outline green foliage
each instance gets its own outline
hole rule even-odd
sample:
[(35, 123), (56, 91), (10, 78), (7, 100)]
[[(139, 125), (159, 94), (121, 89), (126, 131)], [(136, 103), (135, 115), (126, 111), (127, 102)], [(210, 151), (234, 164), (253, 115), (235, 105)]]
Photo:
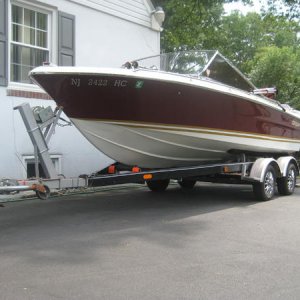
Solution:
[(287, 103), (296, 108), (300, 109), (300, 51), (296, 50), (291, 47), (285, 47), (281, 48), (273, 46), (272, 47), (262, 48), (256, 55), (252, 62), (252, 71), (250, 75), (252, 80), (257, 86), (264, 87), (269, 87), (275, 84), (279, 92), (277, 99), (278, 100), (283, 103)]
[(168, 52), (180, 49), (191, 49), (198, 48), (207, 49), (216, 45), (219, 33), (218, 29), (221, 23), (221, 18), (223, 10), (223, 1), (208, 1), (184, 0), (186, 1), (178, 0), (173, 0), (171, 1), (166, 1), (164, 8), (167, 16), (164, 25), (164, 30), (162, 34), (161, 41), (163, 51)]
[(220, 44), (218, 48), (220, 52), (230, 59), (234, 64), (244, 72), (248, 72), (247, 62), (254, 57), (257, 48), (261, 47), (265, 42), (263, 34), (264, 30), (264, 25), (259, 14), (254, 13), (250, 13), (244, 16), (237, 12), (223, 18), (222, 27), (222, 31), (221, 40)]
[(255, 54), (260, 48), (269, 46), (286, 47), (292, 47), (297, 46), (297, 31), (300, 30), (299, 24), (293, 21), (288, 21), (285, 17), (270, 15), (270, 14), (263, 17), (256, 13), (249, 13), (245, 16), (237, 12), (223, 18), (222, 25), (222, 30), (221, 41), (218, 49), (226, 56), (234, 62), (243, 72), (248, 73), (251, 71), (251, 60), (254, 58)]

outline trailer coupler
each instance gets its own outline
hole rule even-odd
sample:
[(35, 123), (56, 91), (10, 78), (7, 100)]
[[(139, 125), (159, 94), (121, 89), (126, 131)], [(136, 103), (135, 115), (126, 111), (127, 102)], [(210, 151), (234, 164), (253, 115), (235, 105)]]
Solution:
[(27, 185), (10, 185), (0, 186), (0, 194), (5, 194), (16, 193), (26, 191), (33, 191), (36, 193), (37, 197), (43, 200), (47, 199), (49, 197), (50, 193), (50, 189), (45, 185), (38, 183), (33, 183), (35, 184)]

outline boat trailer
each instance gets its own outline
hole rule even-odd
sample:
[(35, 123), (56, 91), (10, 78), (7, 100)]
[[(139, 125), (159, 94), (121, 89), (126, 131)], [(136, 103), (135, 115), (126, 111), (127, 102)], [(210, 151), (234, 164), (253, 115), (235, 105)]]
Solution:
[[(299, 174), (299, 167), (296, 158), (292, 156), (282, 156), (276, 159), (269, 157), (257, 157), (249, 159), (244, 153), (236, 154), (236, 162), (214, 163), (196, 166), (182, 167), (163, 169), (142, 170), (138, 167), (126, 168), (118, 168), (118, 164), (113, 165), (107, 169), (108, 173), (104, 174), (97, 173), (87, 176), (81, 176), (73, 178), (65, 178), (58, 175), (50, 157), (48, 144), (56, 126), (61, 118), (62, 108), (57, 107), (54, 111), (49, 107), (45, 109), (32, 110), (27, 102), (13, 108), (19, 111), (31, 140), (34, 148), (36, 179), (20, 180), (11, 180), (5, 179), (0, 182), (0, 194), (24, 191), (34, 191), (39, 199), (47, 199), (50, 195), (51, 189), (70, 189), (86, 187), (96, 187), (132, 183), (147, 184), (150, 190), (157, 192), (161, 192), (165, 190), (171, 180), (176, 180), (183, 189), (191, 189), (197, 181), (217, 182), (219, 183), (252, 184), (254, 193), (258, 200), (268, 200), (274, 197), (276, 186), (279, 193), (283, 195), (289, 195), (293, 193), (296, 185), (296, 178)], [(41, 164), (46, 178), (39, 178), (39, 163)]]

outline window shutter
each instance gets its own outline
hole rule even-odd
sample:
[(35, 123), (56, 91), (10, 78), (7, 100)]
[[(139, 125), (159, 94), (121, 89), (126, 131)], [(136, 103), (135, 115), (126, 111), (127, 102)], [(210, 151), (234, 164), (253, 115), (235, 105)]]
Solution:
[(75, 16), (63, 12), (59, 12), (58, 15), (58, 65), (63, 66), (75, 66)]
[(8, 71), (7, 50), (7, 42), (8, 44), (7, 38), (8, 34), (7, 31), (8, 24), (7, 17), (7, 8), (8, 0), (0, 0), (0, 86), (7, 86), (8, 82)]

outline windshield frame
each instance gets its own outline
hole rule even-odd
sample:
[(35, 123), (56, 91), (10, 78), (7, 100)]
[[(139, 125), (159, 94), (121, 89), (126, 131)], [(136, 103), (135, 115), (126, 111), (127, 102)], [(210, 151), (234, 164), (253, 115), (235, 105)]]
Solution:
[[(217, 50), (193, 50), (189, 51), (181, 51), (172, 53), (163, 53), (159, 55), (154, 55), (132, 61), (132, 66), (133, 65), (140, 69), (147, 69), (156, 71), (164, 72), (201, 79), (208, 79), (233, 87), (250, 92), (257, 87), (245, 76), (245, 75)], [(190, 57), (192, 61), (188, 61)], [(227, 75), (231, 73), (231, 77)], [(188, 72), (192, 70), (195, 72)], [(156, 61), (156, 64), (152, 63)]]

